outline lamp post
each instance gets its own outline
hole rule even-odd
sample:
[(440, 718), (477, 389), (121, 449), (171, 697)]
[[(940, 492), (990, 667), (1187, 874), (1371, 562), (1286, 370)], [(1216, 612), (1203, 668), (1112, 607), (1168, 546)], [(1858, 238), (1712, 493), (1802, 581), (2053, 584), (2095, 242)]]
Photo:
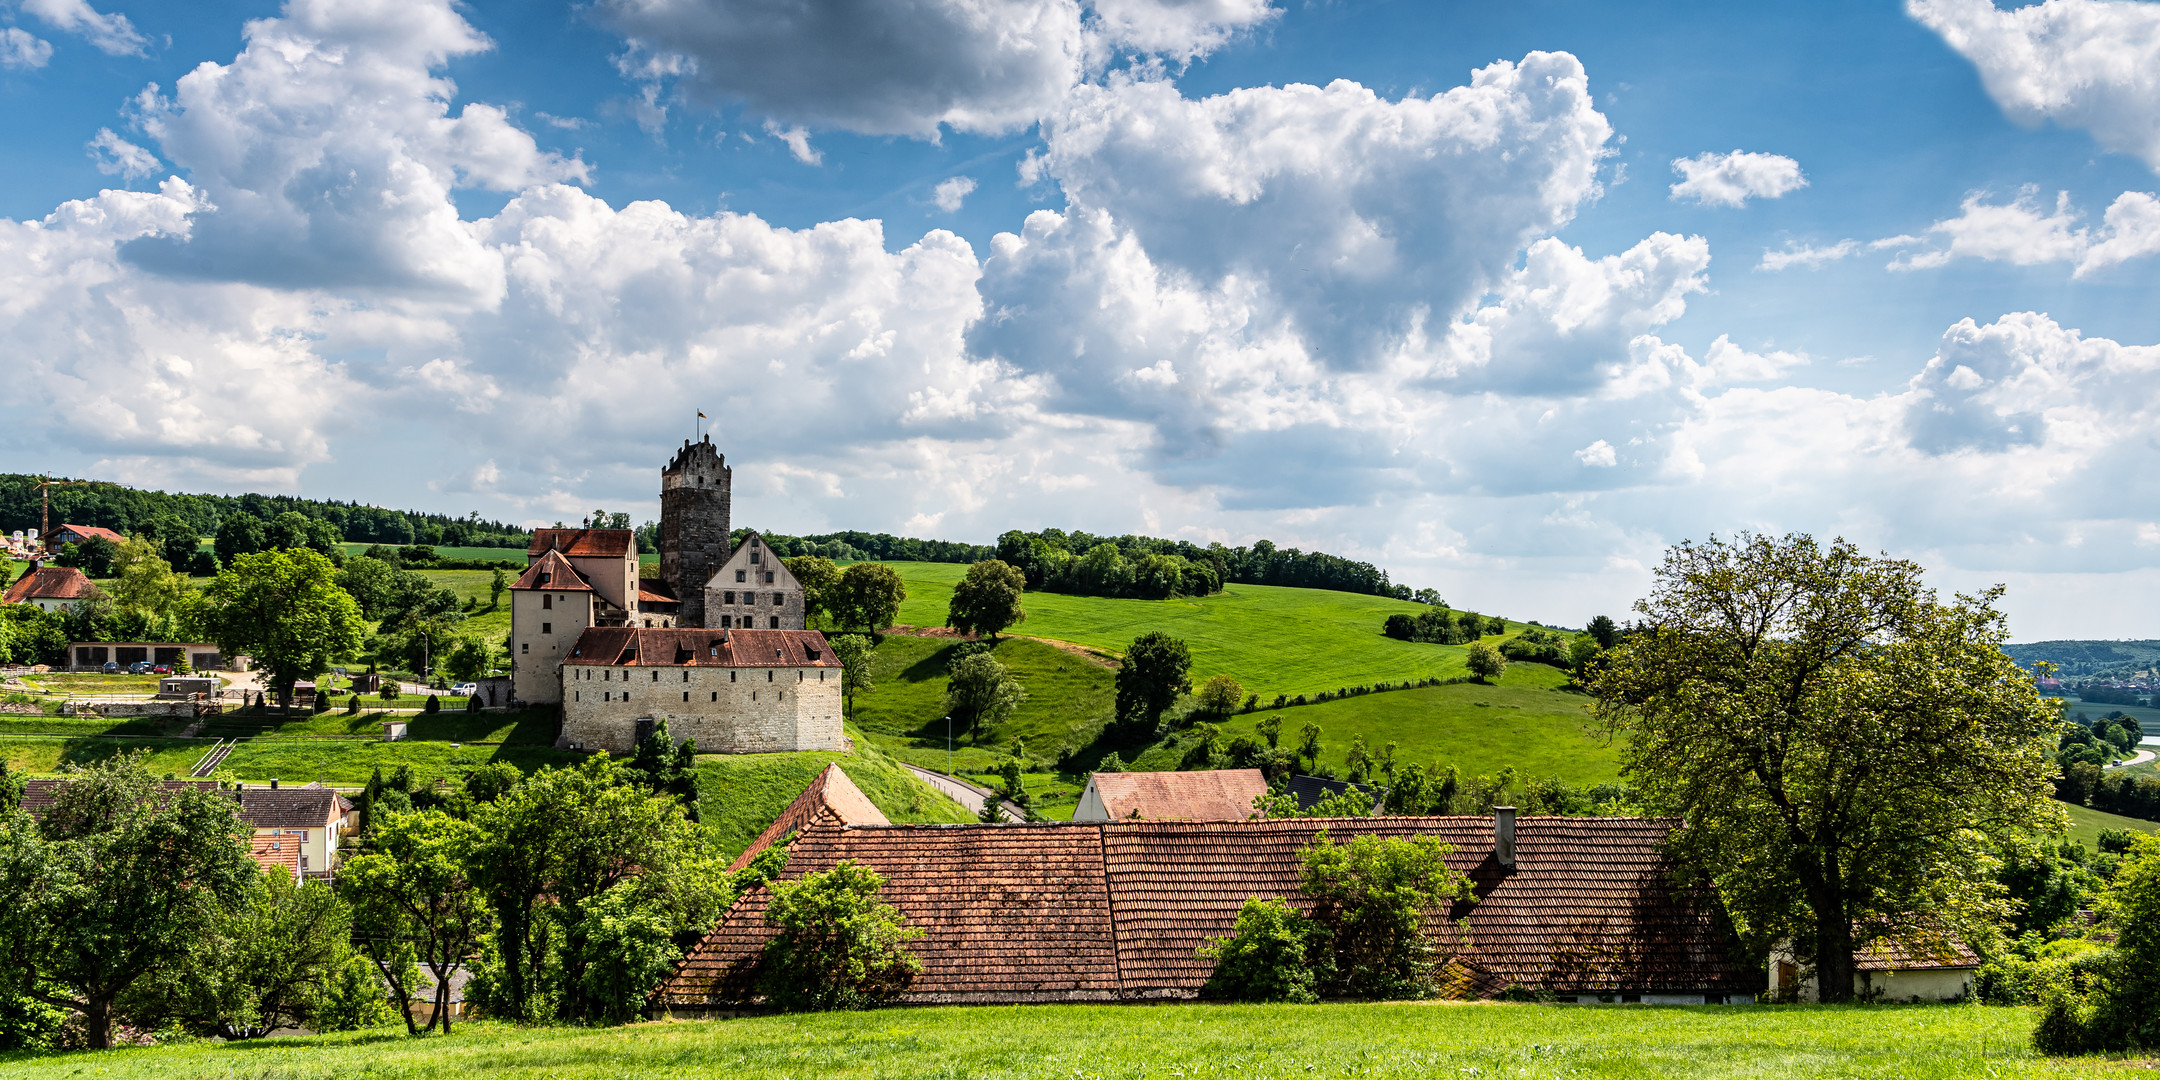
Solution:
[(948, 729), (948, 765), (947, 776), (953, 775), (952, 771), (953, 765), (952, 720), (952, 718), (949, 713), (945, 718)]

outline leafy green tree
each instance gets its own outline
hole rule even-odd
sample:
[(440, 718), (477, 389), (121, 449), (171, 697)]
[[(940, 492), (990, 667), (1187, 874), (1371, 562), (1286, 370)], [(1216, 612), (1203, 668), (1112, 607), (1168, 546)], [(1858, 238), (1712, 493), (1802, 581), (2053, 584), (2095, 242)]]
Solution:
[(1315, 1001), (1314, 975), (1305, 957), (1308, 940), (1315, 930), (1312, 922), (1281, 899), (1252, 897), (1244, 901), (1230, 936), (1207, 939), (1196, 955), (1216, 963), (1200, 994), (1202, 998), (1251, 1002), (1290, 1002), (1307, 1003)]
[(804, 594), (804, 609), (807, 626), (816, 626), (819, 618), (837, 618), (836, 608), (841, 571), (829, 558), (816, 555), (804, 555), (784, 559), (783, 563), (801, 586)]
[(868, 693), (874, 691), (873, 672), (876, 645), (869, 636), (851, 634), (840, 634), (829, 638), (828, 642), (843, 665), (842, 685), (846, 715), (853, 719), (853, 702), (857, 693)]
[(39, 820), (16, 804), (0, 818), (0, 948), (0, 992), (80, 1012), (85, 1018), (87, 1043), (96, 1050), (110, 1047), (117, 1004), (141, 981), (172, 970), (198, 957), (202, 942), (226, 910), (240, 903), (258, 874), (245, 845), (250, 831), (237, 815), (232, 799), (199, 784), (164, 792), (135, 754), (102, 761), (76, 773)]
[(352, 595), (365, 617), (379, 620), (387, 609), (387, 604), (398, 586), (398, 570), (390, 564), (376, 558), (361, 555), (348, 558), (335, 577), (336, 583)]
[(873, 633), (893, 624), (906, 595), (904, 583), (898, 574), (884, 563), (855, 563), (841, 572), (833, 591), (832, 614), (841, 627)]
[(504, 568), (498, 566), (492, 570), (490, 582), (490, 611), (499, 609), (501, 596), (513, 582), (510, 576)]
[(1184, 641), (1158, 631), (1151, 631), (1136, 638), (1128, 648), (1116, 676), (1116, 715), (1121, 722), (1152, 729), (1162, 715), (1189, 687), (1190, 654)]
[(137, 538), (119, 545), (112, 561), (112, 573), (115, 579), (107, 591), (120, 608), (152, 617), (162, 617), (174, 612), (191, 590), (185, 580), (173, 572), (171, 566), (160, 556), (156, 544)]
[(1271, 715), (1260, 720), (1256, 725), (1256, 730), (1267, 742), (1271, 749), (1278, 748), (1282, 722), (1280, 715)]
[(429, 1023), (450, 1034), (449, 995), (451, 972), (474, 952), (487, 927), (487, 911), (466, 872), (466, 857), (480, 842), (476, 827), (438, 810), (382, 814), (371, 834), (367, 852), (346, 860), (340, 875), (340, 888), (352, 905), (354, 935), (391, 990), (412, 1035), (422, 1030), (414, 1020), (412, 1005), (419, 989), (411, 976), (414, 964), (425, 966), (432, 981), (433, 1014)]
[(1220, 718), (1226, 718), (1234, 712), (1246, 694), (1244, 688), (1232, 675), (1219, 674), (1210, 678), (1202, 687), (1196, 696), (1198, 706), (1203, 713)]
[(1002, 724), (1017, 705), (1027, 700), (1028, 695), (1016, 678), (989, 653), (974, 653), (954, 662), (950, 667), (944, 703), (945, 710), (963, 730), (972, 732), (978, 744), (983, 729)]
[(315, 1010), (356, 956), (351, 947), (351, 910), (322, 882), (296, 884), (290, 871), (271, 868), (256, 874), (238, 904), (217, 914), (202, 941), (202, 949), (183, 970), (173, 973), (171, 992), (176, 1016), (194, 1027), (228, 1040), (259, 1038), (281, 1028), (316, 1024)]
[(486, 644), (475, 637), (461, 635), (442, 655), (442, 667), (455, 681), (475, 681), (485, 675), (491, 665), (492, 658)]
[(266, 671), (282, 702), (288, 700), (293, 682), (313, 678), (328, 669), (333, 659), (354, 653), (366, 629), (357, 603), (333, 581), (335, 569), (324, 556), (309, 550), (263, 552), (240, 556), (205, 589), (207, 630), (226, 655), (249, 654)]
[(1642, 629), (1617, 643), (1592, 687), (1605, 728), (1627, 739), (1622, 759), (1645, 809), (1688, 821), (1673, 839), (1676, 855), (1706, 873), (1740, 932), (1758, 948), (1788, 938), (1812, 964), (1824, 1001), (1851, 997), (1856, 948), (1886, 936), (1905, 936), (1928, 924), (1964, 931), (1975, 941), (2009, 912), (1993, 880), (1996, 853), (2020, 830), (2060, 830), (2064, 819), (2050, 798), (2056, 719), (2029, 676), (2001, 651), (2006, 622), (1994, 606), (2001, 589), (1940, 603), (1910, 561), (1866, 557), (1842, 540), (1823, 550), (1811, 537), (1743, 535), (1732, 542), (1683, 543), (1669, 550), (1650, 596), (1636, 605)]
[(1619, 638), (1619, 630), (1613, 619), (1606, 615), (1599, 615), (1591, 619), (1586, 631), (1601, 649), (1611, 649)]
[(2147, 1052), (2160, 1047), (2160, 836), (2139, 835), (2123, 859), (2099, 906), (2107, 927), (2115, 933), (2114, 945), (2081, 958), (2085, 962), (2049, 972), (2038, 992), (2043, 1012), (2032, 1036), (2036, 1049), (2049, 1054), (2085, 1054), (2103, 1052)]
[(1480, 640), (1470, 643), (1466, 660), (1469, 670), (1481, 681), (1488, 682), (1503, 673), (1507, 665), (1507, 660), (1496, 646), (1489, 642)]
[(213, 540), (214, 552), (220, 563), (229, 567), (240, 555), (257, 553), (265, 550), (267, 540), (263, 520), (247, 513), (236, 513), (227, 517), (220, 523)]
[(1322, 729), (1318, 724), (1308, 721), (1301, 725), (1300, 741), (1297, 751), (1298, 758), (1304, 761), (1308, 773), (1316, 769), (1322, 753)]
[(685, 739), (678, 746), (668, 729), (667, 721), (663, 716), (646, 737), (638, 742), (627, 768), (643, 777), (641, 784), (653, 794), (673, 797), (682, 804), (686, 818), (693, 823), (699, 820), (698, 779), (695, 769), (696, 746), (694, 739)]
[(906, 943), (924, 935), (921, 929), (909, 926), (900, 911), (880, 897), (886, 878), (847, 859), (827, 871), (808, 873), (792, 881), (775, 881), (764, 919), (780, 932), (764, 947), (757, 984), (769, 1003), (786, 1010), (824, 1010), (866, 1007), (897, 997), (920, 969), (920, 962), (907, 951)]
[(987, 634), (993, 639), (1006, 628), (1025, 620), (1026, 616), (1021, 604), (1026, 578), (1020, 570), (1004, 562), (994, 559), (975, 562), (955, 587), (948, 609), (947, 625), (964, 634), (975, 633)]
[(1300, 855), (1300, 891), (1314, 903), (1310, 916), (1321, 932), (1315, 938), (1321, 955), (1313, 957), (1317, 984), (1325, 994), (1382, 999), (1425, 996), (1430, 989), (1435, 954), (1428, 937), (1426, 922), (1441, 905), (1474, 896), (1469, 878), (1447, 866), (1444, 858), (1455, 849), (1430, 835), (1406, 838), (1360, 835), (1347, 844), (1336, 844), (1323, 829)]

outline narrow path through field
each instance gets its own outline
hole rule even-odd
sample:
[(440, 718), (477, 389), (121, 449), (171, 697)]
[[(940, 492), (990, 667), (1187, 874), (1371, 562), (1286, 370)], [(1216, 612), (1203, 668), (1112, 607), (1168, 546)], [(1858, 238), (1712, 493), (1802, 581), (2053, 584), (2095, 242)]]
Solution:
[[(969, 782), (937, 772), (902, 762), (904, 766), (922, 780), (957, 802), (971, 813), (979, 815), (986, 799), (991, 798), (991, 792)], [(1017, 822), (1026, 820), (1024, 814), (1012, 802), (1001, 803), (1001, 811), (1008, 820)]]

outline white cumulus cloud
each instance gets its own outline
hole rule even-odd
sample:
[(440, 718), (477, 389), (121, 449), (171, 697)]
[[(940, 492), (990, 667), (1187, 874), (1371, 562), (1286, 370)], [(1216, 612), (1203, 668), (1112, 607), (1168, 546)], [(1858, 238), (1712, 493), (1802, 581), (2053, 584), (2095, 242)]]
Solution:
[(944, 212), (951, 213), (960, 210), (966, 197), (976, 189), (978, 183), (974, 178), (966, 176), (955, 176), (939, 182), (932, 191), (935, 204)]
[(60, 30), (81, 36), (99, 50), (110, 55), (147, 55), (147, 42), (126, 16), (118, 13), (105, 14), (97, 12), (86, 0), (21, 0), (21, 10)]
[(43, 68), (49, 61), (54, 48), (49, 43), (17, 27), (0, 28), (0, 67), (27, 69)]
[(158, 158), (146, 149), (120, 137), (108, 128), (100, 128), (97, 135), (85, 146), (99, 171), (109, 175), (122, 175), (131, 180), (152, 174), (161, 167)]
[(2160, 172), (2160, 4), (2127, 0), (2056, 0), (2004, 10), (1989, 0), (1908, 0), (1907, 11), (1975, 65), (1989, 94), (2012, 120), (2028, 125), (2047, 120), (2088, 131), (2104, 148), (2136, 157)]
[(1736, 150), (1727, 154), (1705, 153), (1692, 158), (1674, 159), (1671, 169), (1684, 179), (1670, 186), (1670, 196), (1675, 200), (1691, 200), (1704, 205), (1740, 208), (1751, 198), (1775, 199), (1808, 185), (1795, 159), (1779, 155)]
[(1959, 216), (1934, 223), (1926, 237), (1900, 236), (1874, 241), (1870, 248), (1900, 248), (1902, 252), (1889, 266), (1896, 271), (1938, 267), (1963, 257), (2025, 265), (2070, 262), (2077, 264), (2073, 276), (2080, 278), (2130, 260), (2160, 253), (2160, 199), (2147, 192), (2126, 192), (2116, 198), (2105, 213), (2099, 230), (2083, 225), (2083, 215), (2073, 205), (2068, 192), (2058, 192), (2052, 208), (2040, 204), (2036, 187), (2028, 186), (2009, 202), (1989, 202), (1986, 193), (1974, 192), (1963, 200)]

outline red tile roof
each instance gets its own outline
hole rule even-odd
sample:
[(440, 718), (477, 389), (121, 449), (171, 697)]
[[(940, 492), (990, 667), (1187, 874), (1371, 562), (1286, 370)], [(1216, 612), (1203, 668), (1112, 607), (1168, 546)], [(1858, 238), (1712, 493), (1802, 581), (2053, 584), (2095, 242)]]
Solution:
[(30, 574), (26, 574), (9, 587), (2, 599), (9, 604), (38, 600), (72, 601), (91, 598), (98, 594), (98, 589), (80, 570), (68, 567), (43, 567)]
[[(903, 1000), (915, 1002), (1132, 1000), (1194, 997), (1211, 970), (1194, 952), (1207, 937), (1227, 935), (1247, 897), (1285, 897), (1297, 905), (1298, 852), (1324, 827), (1338, 840), (1361, 834), (1437, 836), (1457, 848), (1447, 862), (1472, 878), (1476, 899), (1456, 905), (1430, 927), (1436, 946), (1451, 954), (1447, 981), (1459, 995), (1488, 997), (1514, 984), (1566, 994), (1643, 993), (1753, 993), (1760, 973), (1728, 956), (1706, 893), (1675, 888), (1661, 846), (1674, 822), (1656, 818), (1527, 817), (1518, 819), (1515, 867), (1504, 871), (1492, 857), (1493, 822), (1486, 817), (1380, 817), (1226, 822), (1122, 822), (1011, 826), (846, 826), (816, 820), (795, 837), (782, 878), (791, 879), (851, 859), (888, 877), (883, 895), (927, 934), (909, 947), (924, 965)], [(760, 951), (773, 932), (763, 921), (767, 889), (744, 895), (655, 995), (662, 1007), (693, 1010), (743, 1001)], [(1466, 944), (1454, 937), (1454, 920), (1462, 920)]]
[(1859, 950), (1855, 954), (1855, 971), (1910, 971), (1973, 968), (1980, 967), (1981, 959), (1962, 941), (1952, 936), (1932, 943), (1880, 940)]
[(821, 632), (808, 630), (772, 630), (691, 628), (594, 627), (583, 630), (563, 664), (571, 666), (760, 667), (839, 667), (843, 666)]
[(299, 876), (302, 850), (302, 837), (296, 834), (288, 835), (277, 832), (258, 832), (251, 839), (251, 856), (260, 868), (278, 868)]
[(730, 872), (741, 869), (774, 843), (784, 842), (797, 832), (820, 820), (842, 825), (889, 825), (889, 820), (858, 788), (836, 762), (828, 765), (797, 798), (745, 850), (729, 867)]
[(593, 591), (591, 586), (562, 554), (551, 548), (530, 564), (527, 570), (509, 587), (513, 590), (540, 590), (560, 592), (575, 591)]
[(528, 549), (528, 558), (534, 558), (551, 549), (576, 557), (630, 557), (635, 551), (634, 533), (630, 530), (596, 529), (536, 529)]
[(1254, 815), (1254, 800), (1269, 791), (1263, 774), (1255, 768), (1199, 771), (1096, 773), (1091, 781), (1112, 820), (1242, 821)]
[(72, 542), (65, 539), (66, 534), (71, 533), (83, 540), (94, 538), (102, 538), (117, 545), (126, 542), (126, 537), (113, 530), (101, 527), (63, 524), (47, 541), (58, 539), (61, 543)]

